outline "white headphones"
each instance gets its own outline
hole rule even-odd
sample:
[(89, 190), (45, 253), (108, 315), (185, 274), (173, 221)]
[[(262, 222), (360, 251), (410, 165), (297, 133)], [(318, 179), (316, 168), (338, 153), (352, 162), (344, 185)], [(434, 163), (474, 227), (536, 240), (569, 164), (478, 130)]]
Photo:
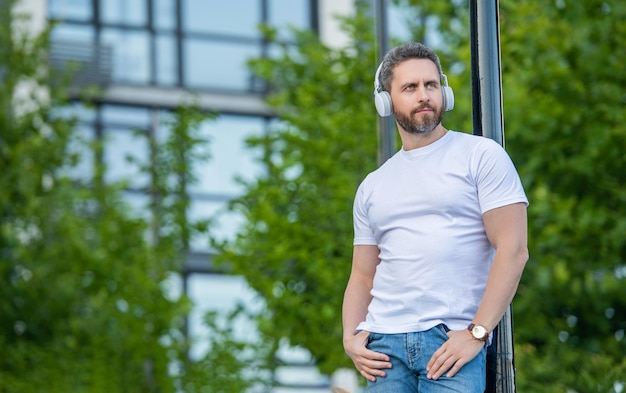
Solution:
[[(378, 114), (382, 117), (386, 117), (392, 115), (392, 101), (389, 93), (382, 88), (379, 79), (382, 63), (381, 63), (376, 71), (374, 83), (374, 96), (375, 104)], [(451, 111), (454, 107), (454, 97), (453, 90), (448, 85), (447, 77), (445, 74), (441, 74), (443, 101), (443, 106), (446, 111)]]

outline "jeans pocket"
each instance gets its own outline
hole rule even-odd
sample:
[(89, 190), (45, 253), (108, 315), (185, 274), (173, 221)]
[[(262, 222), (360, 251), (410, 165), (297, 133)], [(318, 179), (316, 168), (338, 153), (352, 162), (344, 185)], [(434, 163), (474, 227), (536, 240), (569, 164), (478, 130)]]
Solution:
[(447, 333), (451, 331), (450, 330), (446, 324), (441, 323), (441, 324), (435, 326), (435, 329), (439, 330), (441, 332), (445, 335), (447, 336)]
[(369, 332), (369, 335), (368, 335), (366, 347), (369, 348), (370, 344), (375, 341), (380, 340), (382, 336), (380, 334), (376, 333)]

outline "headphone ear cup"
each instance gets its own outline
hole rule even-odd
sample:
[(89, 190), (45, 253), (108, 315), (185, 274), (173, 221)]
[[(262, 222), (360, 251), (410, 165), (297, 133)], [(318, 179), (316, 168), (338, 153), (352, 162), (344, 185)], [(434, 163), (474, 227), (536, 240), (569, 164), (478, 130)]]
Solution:
[(444, 105), (445, 111), (449, 111), (453, 110), (454, 106), (454, 94), (452, 89), (448, 86), (442, 86)]
[(392, 103), (391, 98), (388, 92), (384, 91), (374, 91), (375, 100), (375, 104), (378, 114), (382, 117), (387, 117), (391, 115), (392, 111)]

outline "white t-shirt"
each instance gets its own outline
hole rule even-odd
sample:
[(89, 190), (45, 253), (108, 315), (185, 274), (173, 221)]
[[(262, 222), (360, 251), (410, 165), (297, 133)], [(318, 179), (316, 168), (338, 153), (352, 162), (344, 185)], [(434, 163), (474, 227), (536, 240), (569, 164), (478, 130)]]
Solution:
[(466, 328), (474, 316), (483, 295), (494, 252), (487, 238), (481, 215), (491, 209), (519, 202), (528, 203), (520, 179), (510, 158), (501, 146), (491, 139), (449, 130), (442, 138), (427, 146), (409, 151), (400, 150), (379, 168), (367, 176), (358, 188), (354, 204), (354, 245), (378, 245), (381, 263), (377, 267), (371, 293), (373, 298), (369, 306), (366, 320), (360, 323), (357, 329), (381, 333), (400, 333), (424, 331), (444, 322), (453, 331)]

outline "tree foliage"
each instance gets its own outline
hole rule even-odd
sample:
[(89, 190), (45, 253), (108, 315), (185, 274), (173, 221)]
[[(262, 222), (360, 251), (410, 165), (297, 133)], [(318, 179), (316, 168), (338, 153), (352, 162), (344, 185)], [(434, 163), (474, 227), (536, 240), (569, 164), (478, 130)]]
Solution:
[(372, 32), (368, 20), (361, 18), (344, 25), (354, 39), (364, 44), (337, 50), (324, 45), (311, 32), (298, 32), (295, 48), (286, 47), (278, 58), (254, 61), (254, 69), (264, 79), (272, 82), (269, 102), (280, 114), (281, 121), (268, 136), (250, 141), (250, 146), (264, 150), (263, 161), (267, 168), (267, 175), (249, 185), (245, 195), (233, 203), (233, 207), (247, 216), (248, 224), (232, 244), (222, 244), (223, 258), (236, 273), (246, 276), (250, 285), (264, 297), (268, 312), (260, 322), (260, 331), (276, 341), (286, 336), (292, 345), (300, 345), (312, 351), (323, 371), (330, 372), (340, 364), (347, 364), (341, 348), (341, 327), (339, 320), (342, 294), (349, 272), (352, 227), (351, 208), (356, 185), (366, 172), (376, 167), (375, 119), (372, 102), (363, 99), (372, 93), (371, 69), (375, 63)]
[(187, 393), (205, 392), (218, 393), (270, 391), (272, 380), (268, 367), (272, 354), (272, 342), (265, 342), (245, 341), (238, 337), (234, 330), (234, 326), (241, 323), (239, 317), (243, 316), (247, 317), (247, 312), (243, 306), (227, 314), (215, 312), (209, 312), (205, 315), (204, 322), (211, 333), (209, 337), (209, 349), (202, 358), (187, 365), (183, 370), (184, 375), (182, 379), (181, 390)]
[[(547, 392), (611, 392), (626, 374), (623, 361), (626, 299), (623, 295), (626, 249), (626, 225), (623, 216), (626, 197), (624, 104), (626, 81), (620, 65), (626, 60), (624, 37), (626, 6), (623, 2), (594, 0), (544, 2), (501, 0), (500, 5), (501, 50), (506, 146), (519, 170), (531, 203), (529, 210), (529, 244), (531, 257), (514, 303), (517, 379), (520, 391)], [(273, 88), (268, 102), (279, 112), (282, 126), (266, 138), (250, 142), (263, 150), (268, 175), (248, 185), (248, 193), (232, 205), (250, 220), (235, 242), (223, 245), (224, 259), (266, 299), (269, 312), (260, 328), (271, 338), (287, 337), (312, 351), (325, 372), (346, 364), (341, 354), (340, 304), (349, 269), (352, 237), (351, 204), (356, 185), (375, 165), (375, 119), (371, 101), (372, 74), (376, 66), (372, 50), (372, 23), (358, 17), (344, 25), (356, 43), (351, 49), (339, 50), (326, 47), (308, 34), (300, 34), (295, 50), (286, 50), (281, 58), (255, 62), (255, 69)], [(423, 20), (434, 21), (438, 28), (437, 40), (425, 43), (436, 46), (455, 92), (457, 107), (445, 118), (446, 127), (471, 133), (469, 8), (467, 1), (403, 1), (412, 24), (416, 40), (425, 38)]]
[[(626, 260), (626, 226), (623, 219), (626, 184), (625, 165), (626, 132), (624, 113), (626, 79), (617, 67), (626, 60), (625, 27), (621, 21), (626, 17), (626, 4), (618, 1), (589, 1), (540, 4), (529, 2), (502, 4), (502, 49), (507, 145), (519, 166), (532, 203), (529, 214), (532, 261), (528, 269), (516, 305), (517, 338), (524, 344), (519, 357), (530, 356), (535, 359), (561, 358), (561, 364), (552, 372), (561, 371), (566, 363), (579, 372), (560, 378), (560, 383), (576, 391), (611, 392), (613, 382), (626, 375), (622, 359), (625, 351), (626, 299), (623, 295)], [(551, 384), (534, 380), (530, 374), (528, 380), (531, 391), (551, 391)]]
[(171, 274), (180, 270), (189, 236), (207, 229), (205, 224), (192, 225), (186, 218), (185, 185), (192, 180), (189, 160), (200, 158), (193, 155), (193, 148), (201, 142), (193, 132), (205, 115), (187, 104), (174, 112), (165, 144), (152, 146), (153, 160), (144, 170), (151, 174), (153, 203), (150, 207), (154, 221), (138, 215), (123, 200), (123, 184), (106, 184), (102, 176), (107, 168), (94, 159), (94, 178), (82, 181), (68, 177), (69, 170), (77, 164), (80, 153), (91, 152), (94, 158), (101, 154), (102, 145), (79, 144), (73, 120), (58, 114), (67, 102), (64, 88), (67, 75), (48, 68), (49, 30), (34, 36), (20, 27), (19, 21), (26, 17), (11, 13), (13, 2), (4, 2), (0, 14), (0, 104), (0, 166), (0, 335), (0, 392), (174, 392), (178, 376), (171, 372), (172, 365), (186, 364), (187, 343), (182, 333), (184, 315), (190, 309), (185, 299), (170, 299), (162, 286)]

